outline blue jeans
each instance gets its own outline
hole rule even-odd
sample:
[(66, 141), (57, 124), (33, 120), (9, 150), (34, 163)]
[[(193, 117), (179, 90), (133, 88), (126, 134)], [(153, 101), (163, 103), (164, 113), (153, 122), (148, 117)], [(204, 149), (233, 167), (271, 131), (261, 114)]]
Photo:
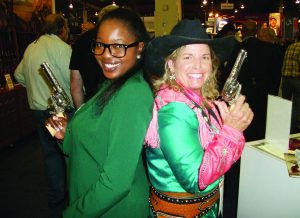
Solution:
[(61, 202), (65, 199), (66, 195), (66, 174), (65, 161), (62, 152), (59, 148), (56, 140), (48, 131), (45, 126), (45, 121), (50, 115), (48, 111), (37, 110), (33, 110), (34, 116), (38, 125), (38, 133), (40, 140), (42, 148), (42, 152), (44, 157), (45, 168), (47, 181), (48, 185), (48, 203), (49, 205), (53, 204), (57, 204)]
[(299, 130), (300, 116), (300, 79), (296, 78), (288, 77), (283, 77), (282, 80), (282, 97), (286, 99), (291, 100), (293, 104), (292, 107), (291, 126), (291, 134), (298, 133), (300, 129)]

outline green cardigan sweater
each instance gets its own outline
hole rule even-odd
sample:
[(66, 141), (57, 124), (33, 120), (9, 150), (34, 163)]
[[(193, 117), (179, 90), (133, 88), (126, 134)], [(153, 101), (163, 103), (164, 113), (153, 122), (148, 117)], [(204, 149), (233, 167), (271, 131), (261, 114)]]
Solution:
[(96, 106), (96, 98), (101, 92), (101, 91), (78, 110), (68, 125), (62, 149), (64, 153), (69, 156), (66, 158), (69, 195), (69, 205), (64, 211), (64, 217), (85, 217), (121, 218), (131, 217), (144, 218), (148, 217), (149, 211), (148, 198), (149, 192), (149, 188), (141, 154), (144, 139), (148, 125), (152, 117), (153, 98), (151, 90), (145, 81), (140, 71), (127, 81), (119, 91), (108, 104), (100, 115), (95, 113)]

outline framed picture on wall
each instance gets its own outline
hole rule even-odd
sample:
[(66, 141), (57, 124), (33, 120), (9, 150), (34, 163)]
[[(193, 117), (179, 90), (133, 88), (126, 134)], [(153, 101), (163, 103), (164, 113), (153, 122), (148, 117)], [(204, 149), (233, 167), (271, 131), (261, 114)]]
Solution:
[(279, 13), (269, 13), (269, 27), (273, 29), (276, 35), (276, 36), (281, 37), (281, 14)]

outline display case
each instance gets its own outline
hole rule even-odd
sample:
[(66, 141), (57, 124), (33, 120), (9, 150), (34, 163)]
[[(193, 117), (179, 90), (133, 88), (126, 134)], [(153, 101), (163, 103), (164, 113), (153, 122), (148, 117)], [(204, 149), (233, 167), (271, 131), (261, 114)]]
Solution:
[(0, 150), (12, 144), (25, 137), (36, 130), (32, 112), (29, 108), (26, 94), (26, 90), (20, 85), (15, 85), (14, 90), (1, 89), (0, 92)]
[(20, 61), (27, 46), (30, 43), (36, 39), (39, 32), (36, 23), (38, 22), (25, 22), (14, 13), (13, 6), (17, 1), (7, 0), (3, 0), (0, 4), (0, 150), (10, 145), (32, 133), (35, 129), (32, 113), (29, 108), (27, 98), (26, 89), (16, 83), (13, 75), (15, 69)]

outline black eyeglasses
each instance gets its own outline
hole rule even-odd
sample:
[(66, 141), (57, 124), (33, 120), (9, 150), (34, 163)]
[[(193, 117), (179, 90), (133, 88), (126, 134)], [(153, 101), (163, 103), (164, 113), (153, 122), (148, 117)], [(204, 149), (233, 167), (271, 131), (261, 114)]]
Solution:
[(123, 44), (106, 44), (101, 42), (93, 41), (91, 45), (92, 49), (92, 52), (96, 55), (102, 55), (105, 51), (107, 47), (109, 51), (112, 56), (117, 58), (121, 58), (125, 56), (126, 54), (127, 49), (131, 47), (137, 46), (139, 42), (138, 41), (130, 44), (129, 45)]

